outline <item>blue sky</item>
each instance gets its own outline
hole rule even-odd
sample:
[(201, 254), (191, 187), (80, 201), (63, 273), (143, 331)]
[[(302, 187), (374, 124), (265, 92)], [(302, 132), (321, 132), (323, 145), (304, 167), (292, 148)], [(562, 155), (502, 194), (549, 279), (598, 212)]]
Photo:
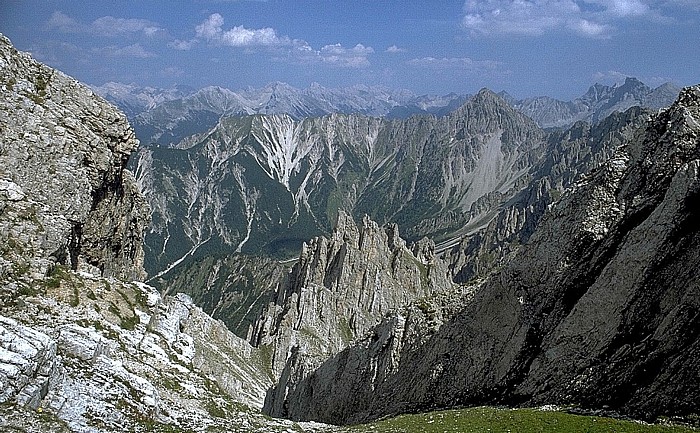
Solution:
[(349, 0), (199, 0), (187, 2), (150, 0), (134, 1), (0, 0), (0, 31), (10, 38), (16, 47), (88, 84), (99, 85), (111, 81), (159, 87), (183, 84), (197, 88), (212, 84), (235, 89), (249, 86), (260, 87), (275, 80), (303, 88), (315, 82), (327, 87), (341, 87), (359, 84), (404, 88), (419, 94), (472, 93), (483, 87), (507, 91), (518, 97), (548, 95), (568, 100), (581, 94), (594, 82), (610, 84), (634, 75), (652, 87), (670, 81), (682, 86), (700, 82), (700, 0), (443, 0), (439, 1)]

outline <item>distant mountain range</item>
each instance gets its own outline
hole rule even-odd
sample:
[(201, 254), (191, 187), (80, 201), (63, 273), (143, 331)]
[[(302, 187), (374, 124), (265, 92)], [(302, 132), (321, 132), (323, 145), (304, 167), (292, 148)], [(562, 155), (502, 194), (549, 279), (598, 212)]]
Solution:
[(529, 116), (543, 128), (556, 127), (567, 127), (580, 120), (584, 120), (595, 123), (605, 118), (614, 112), (622, 112), (633, 106), (640, 106), (652, 109), (657, 109), (669, 106), (678, 95), (680, 88), (671, 83), (666, 83), (656, 88), (651, 88), (635, 78), (628, 77), (624, 83), (611, 86), (596, 84), (590, 87), (584, 95), (571, 101), (563, 101), (545, 96), (517, 100), (504, 91), (500, 93), (515, 109)]
[[(362, 114), (375, 117), (404, 118), (419, 114), (446, 115), (460, 107), (471, 96), (452, 93), (440, 96), (430, 95), (417, 95), (407, 90), (396, 90), (375, 86), (358, 86), (336, 89), (327, 88), (315, 83), (304, 90), (277, 81), (262, 88), (248, 88), (236, 91), (214, 86), (206, 87), (199, 90), (183, 86), (160, 89), (111, 82), (99, 87), (93, 87), (94, 91), (120, 107), (130, 119), (141, 143), (174, 146), (186, 137), (211, 131), (222, 117), (258, 114), (286, 114), (296, 120), (334, 113), (345, 114)], [(582, 96), (570, 101), (564, 101), (546, 96), (518, 99), (503, 91), (499, 93), (512, 107), (536, 121), (541, 128), (565, 128), (580, 120), (596, 123), (614, 112), (621, 112), (635, 105), (653, 109), (670, 106), (681, 89), (670, 82), (653, 89), (635, 78), (627, 78), (624, 83), (611, 86), (595, 84)]]

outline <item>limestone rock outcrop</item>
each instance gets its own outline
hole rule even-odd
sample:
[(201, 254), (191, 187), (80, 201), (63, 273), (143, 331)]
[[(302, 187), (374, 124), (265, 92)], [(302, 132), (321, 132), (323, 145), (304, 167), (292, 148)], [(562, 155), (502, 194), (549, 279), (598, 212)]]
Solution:
[(38, 417), (32, 425), (44, 425), (45, 416), (63, 421), (70, 431), (87, 432), (150, 431), (154, 429), (177, 429), (188, 431), (207, 428), (211, 431), (257, 431), (284, 430), (293, 424), (287, 420), (272, 421), (255, 412), (262, 407), (265, 392), (273, 383), (261, 355), (245, 341), (228, 331), (223, 323), (208, 316), (185, 295), (163, 297), (153, 288), (141, 283), (126, 283), (66, 270), (50, 279), (34, 281), (33, 292), (19, 295), (0, 308), (0, 406), (16, 408), (0, 417), (0, 430), (22, 425), (29, 418)]
[(131, 174), (125, 168), (130, 153), (137, 148), (138, 142), (124, 115), (86, 87), (62, 73), (38, 63), (27, 54), (16, 51), (7, 38), (0, 35), (0, 241), (1, 247), (0, 278), (22, 274), (44, 275), (56, 263), (104, 276), (112, 276), (130, 280), (143, 278), (143, 237), (148, 218), (148, 207)]
[[(526, 244), (467, 298), (463, 306), (435, 328), (423, 320), (406, 320), (407, 312), (391, 315), (369, 336), (330, 359), (300, 381), (290, 384), (286, 399), (287, 417), (340, 423), (355, 422), (401, 412), (460, 405), (491, 404), (522, 405), (556, 404), (613, 411), (637, 418), (654, 420), (657, 416), (692, 416), (700, 405), (700, 315), (700, 238), (694, 223), (698, 221), (700, 190), (700, 86), (684, 88), (675, 104), (652, 118), (600, 168), (577, 182), (547, 212)], [(419, 318), (418, 304), (410, 312)]]

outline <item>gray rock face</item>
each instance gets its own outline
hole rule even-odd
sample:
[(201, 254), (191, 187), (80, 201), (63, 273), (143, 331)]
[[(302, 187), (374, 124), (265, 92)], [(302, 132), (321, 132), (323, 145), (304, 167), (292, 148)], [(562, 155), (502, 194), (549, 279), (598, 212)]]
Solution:
[(626, 146), (620, 147), (606, 163), (568, 190), (548, 211), (528, 241), (503, 267), (466, 298), (457, 296), (465, 304), (437, 326), (430, 326), (418, 305), (386, 319), (371, 335), (329, 360), (305, 378), (289, 386), (286, 402), (289, 416), (295, 419), (315, 419), (338, 423), (359, 421), (395, 413), (437, 407), (479, 404), (554, 404), (613, 410), (639, 418), (652, 419), (659, 415), (690, 415), (700, 406), (699, 354), (700, 256), (700, 239), (692, 221), (697, 221), (700, 184), (700, 87), (685, 88), (674, 105), (650, 120)]
[(57, 379), (56, 342), (45, 334), (24, 326), (9, 318), (0, 317), (0, 381), (3, 391), (0, 397), (0, 403), (15, 400), (20, 404), (36, 409), (50, 388), (51, 382)]
[(143, 278), (143, 234), (148, 217), (148, 208), (132, 176), (125, 168), (129, 156), (138, 143), (123, 114), (71, 78), (36, 62), (28, 55), (17, 52), (6, 38), (0, 37), (0, 44), (0, 190), (0, 242), (3, 246), (2, 276), (26, 272), (44, 275), (53, 263), (66, 264), (73, 268), (126, 279)]
[(12, 420), (26, 408), (52, 415), (65, 422), (72, 432), (110, 432), (128, 429), (179, 428), (185, 430), (207, 427), (216, 431), (260, 431), (283, 430), (292, 424), (284, 421), (271, 422), (252, 411), (261, 408), (266, 389), (272, 386), (272, 379), (258, 351), (226, 329), (224, 324), (206, 315), (185, 294), (163, 298), (152, 287), (139, 283), (127, 283), (66, 271), (55, 282), (35, 281), (36, 293), (17, 296), (11, 303), (0, 306), (0, 404), (17, 409), (8, 419), (0, 417), (0, 429), (13, 426)]
[(280, 378), (274, 389), (269, 392), (265, 404), (265, 410), (272, 415), (281, 416), (286, 415), (285, 400), (288, 386), (301, 380), (324, 360), (333, 356), (378, 323), (387, 314), (414, 300), (449, 290), (453, 286), (447, 277), (447, 267), (434, 257), (432, 244), (427, 241), (416, 246), (414, 254), (400, 237), (396, 225), (381, 228), (366, 216), (358, 226), (346, 213), (341, 212), (331, 238), (319, 237), (305, 245), (299, 260), (277, 292), (274, 300), (260, 318), (253, 335), (254, 345), (269, 347), (274, 376)]

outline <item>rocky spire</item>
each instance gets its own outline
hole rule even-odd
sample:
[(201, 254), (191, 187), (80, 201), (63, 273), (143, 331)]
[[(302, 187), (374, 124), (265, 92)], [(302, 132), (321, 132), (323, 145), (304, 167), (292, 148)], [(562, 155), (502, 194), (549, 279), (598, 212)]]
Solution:
[(329, 238), (317, 237), (304, 245), (299, 260), (256, 325), (252, 343), (258, 346), (271, 346), (273, 370), (279, 381), (266, 400), (266, 409), (276, 415), (284, 415), (281, 405), (285, 400), (288, 383), (300, 380), (324, 360), (337, 353), (380, 321), (383, 316), (415, 299), (446, 291), (452, 287), (448, 277), (446, 266), (434, 257), (430, 241), (424, 241), (416, 249), (420, 253), (415, 256), (399, 236), (397, 225), (381, 227), (366, 216), (357, 224), (349, 215), (340, 210), (334, 231)]

